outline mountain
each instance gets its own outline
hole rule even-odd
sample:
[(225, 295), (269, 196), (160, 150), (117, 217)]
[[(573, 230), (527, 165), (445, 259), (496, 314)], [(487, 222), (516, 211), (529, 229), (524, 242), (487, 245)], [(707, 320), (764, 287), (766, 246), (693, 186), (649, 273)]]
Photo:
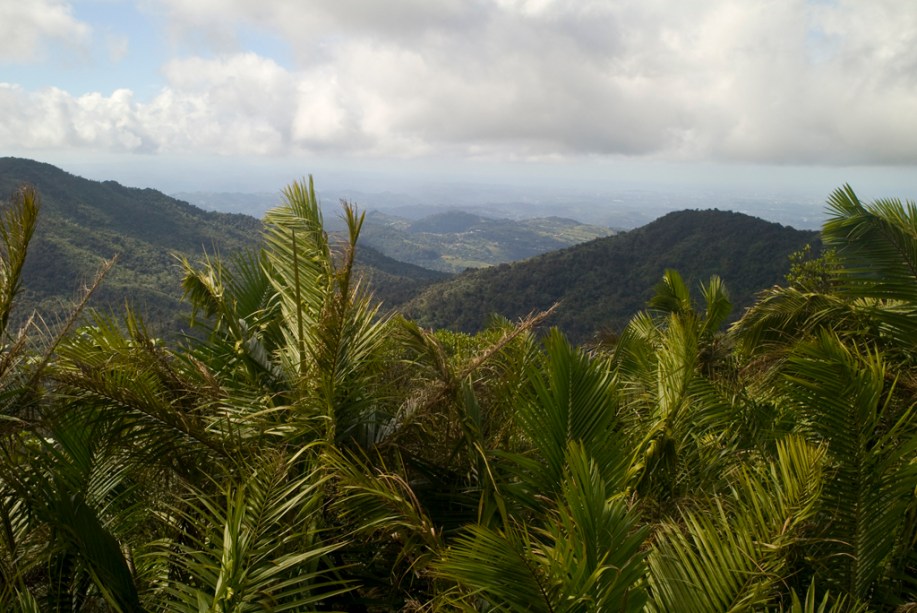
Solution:
[[(12, 194), (24, 182), (37, 187), (42, 203), (37, 228), (28, 253), (17, 315), (24, 317), (35, 307), (44, 317), (68, 313), (67, 305), (94, 276), (102, 260), (119, 254), (119, 259), (89, 303), (102, 310), (121, 311), (128, 300), (149, 323), (174, 331), (186, 319), (181, 301), (181, 272), (175, 256), (180, 254), (195, 262), (204, 252), (229, 258), (236, 253), (259, 246), (262, 222), (250, 216), (206, 211), (155, 190), (126, 187), (112, 181), (99, 182), (78, 177), (53, 166), (32, 160), (0, 157), (0, 194)], [(361, 248), (357, 262), (385, 305), (396, 306), (431, 282), (444, 279), (444, 274), (397, 262), (373, 250)]]
[(207, 212), (153, 190), (129, 188), (112, 181), (92, 181), (68, 173), (49, 164), (18, 158), (0, 158), (0, 193), (11, 194), (22, 184), (33, 184), (38, 190), (42, 204), (36, 229), (26, 261), (18, 315), (35, 308), (44, 316), (57, 316), (68, 311), (67, 302), (79, 295), (80, 289), (91, 281), (102, 260), (118, 255), (119, 259), (91, 300), (90, 305), (103, 310), (122, 311), (127, 300), (152, 324), (175, 328), (181, 311), (180, 271), (173, 253), (195, 259), (204, 252), (228, 254), (256, 246), (261, 222), (248, 216)]
[(524, 219), (496, 219), (458, 210), (449, 210), (430, 215), (418, 220), (410, 220), (375, 211), (368, 212), (361, 239), (363, 244), (373, 247), (393, 258), (427, 268), (447, 272), (459, 272), (468, 268), (478, 268), (527, 258), (612, 234), (611, 229), (581, 223), (574, 220), (555, 217)]
[(620, 330), (633, 314), (644, 308), (666, 267), (678, 270), (692, 289), (715, 273), (723, 277), (732, 298), (734, 317), (752, 303), (755, 292), (782, 281), (789, 267), (788, 256), (809, 243), (818, 243), (817, 232), (802, 231), (742, 214), (715, 210), (693, 210), (670, 213), (640, 228), (518, 262), (463, 273), (450, 280), (431, 286), (404, 307), (405, 313), (423, 325), (472, 332), (482, 329), (494, 313), (514, 319), (561, 302), (552, 320), (575, 341), (586, 341), (600, 330)]
[[(473, 214), (449, 211), (412, 221), (369, 212), (357, 259), (358, 268), (386, 309), (399, 308), (425, 325), (472, 331), (482, 328), (491, 312), (514, 318), (563, 300), (553, 320), (576, 340), (587, 340), (598, 328), (620, 328), (633, 313), (642, 309), (666, 267), (677, 268), (692, 286), (715, 273), (722, 275), (734, 299), (735, 313), (751, 303), (754, 292), (780, 281), (788, 268), (787, 255), (818, 239), (817, 235), (736, 213), (717, 211), (684, 211), (670, 214), (636, 230), (553, 251), (522, 261), (468, 272), (447, 280), (445, 274), (400, 261), (400, 254), (384, 254), (371, 246), (380, 243), (380, 228), (390, 251), (429, 250), (428, 261), (483, 265), (484, 257), (474, 261), (475, 249), (492, 257), (521, 257), (529, 248), (548, 249), (551, 240), (583, 240), (581, 223), (553, 217), (522, 222), (489, 219)], [(120, 259), (90, 303), (99, 309), (120, 311), (127, 300), (149, 321), (175, 330), (184, 319), (176, 254), (195, 260), (205, 251), (226, 256), (258, 246), (261, 222), (246, 215), (208, 212), (151, 189), (130, 188), (111, 181), (99, 182), (81, 178), (44, 163), (15, 158), (0, 158), (0, 193), (11, 193), (24, 183), (34, 184), (42, 197), (42, 211), (26, 263), (19, 316), (36, 307), (44, 316), (65, 313), (67, 304), (93, 276), (102, 260), (120, 254)]]

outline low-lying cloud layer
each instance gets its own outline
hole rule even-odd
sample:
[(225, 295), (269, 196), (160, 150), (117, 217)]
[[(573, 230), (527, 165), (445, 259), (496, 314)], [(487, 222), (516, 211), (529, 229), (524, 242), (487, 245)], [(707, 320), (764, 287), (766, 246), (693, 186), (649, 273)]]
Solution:
[[(278, 0), (150, 0), (141, 6), (178, 49), (195, 48), (163, 60), (160, 91), (144, 99), (117, 84), (107, 93), (28, 88), (0, 82), (0, 144), (37, 148), (90, 148), (95, 150), (270, 155), (329, 152), (339, 155), (406, 157), (430, 155), (492, 159), (557, 159), (620, 154), (672, 160), (733, 160), (770, 163), (913, 164), (917, 159), (917, 4), (906, 0), (834, 1), (700, 0), (696, 1), (426, 0), (318, 0), (304, 4)], [(4, 4), (0, 11), (0, 37), (18, 42), (0, 51), (0, 62), (39, 62), (56, 46), (78, 49), (95, 33), (61, 2), (43, 1)], [(247, 33), (280, 38), (288, 51), (281, 57), (246, 47)]]

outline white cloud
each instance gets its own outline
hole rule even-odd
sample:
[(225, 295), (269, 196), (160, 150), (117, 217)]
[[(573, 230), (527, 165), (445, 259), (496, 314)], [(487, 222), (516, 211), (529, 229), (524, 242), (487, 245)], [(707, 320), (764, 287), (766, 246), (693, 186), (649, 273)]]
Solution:
[(138, 120), (137, 107), (129, 90), (117, 90), (107, 97), (94, 93), (76, 97), (55, 87), (32, 94), (17, 86), (0, 83), (0, 113), (5, 119), (0, 125), (0, 143), (9, 148), (26, 149), (63, 149), (87, 147), (99, 150), (116, 151), (141, 151), (150, 149), (149, 126), (145, 126)]
[[(163, 67), (164, 87), (153, 99), (137, 100), (127, 92), (74, 98), (58, 90), (27, 92), (8, 87), (0, 93), (0, 102), (23, 126), (43, 124), (18, 133), (26, 141), (134, 150), (283, 155), (307, 151), (384, 157), (438, 155), (502, 159), (549, 159), (619, 154), (678, 160), (734, 160), (775, 163), (916, 163), (917, 135), (917, 4), (893, 0), (820, 2), (747, 0), (702, 0), (675, 3), (665, 0), (578, 1), (550, 0), (389, 0), (316, 0), (307, 4), (276, 0), (161, 0), (154, 9), (168, 17), (175, 35), (215, 42), (216, 56), (177, 58)], [(291, 51), (288, 59), (267, 58), (242, 48), (246, 30), (282, 38)], [(48, 120), (28, 111), (30, 105), (48, 109)]]
[(74, 18), (69, 4), (56, 0), (32, 0), (24, 1), (8, 0), (0, 3), (0, 58), (0, 62), (14, 62), (33, 61), (40, 58), (49, 43), (59, 42), (74, 47), (81, 47), (86, 43), (90, 34), (90, 27)]

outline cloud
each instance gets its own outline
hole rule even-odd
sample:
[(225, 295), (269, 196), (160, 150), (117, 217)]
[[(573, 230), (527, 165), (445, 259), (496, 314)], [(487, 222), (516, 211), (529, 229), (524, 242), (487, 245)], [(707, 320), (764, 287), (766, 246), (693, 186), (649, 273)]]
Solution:
[(7, 119), (0, 123), (0, 140), (6, 147), (26, 150), (31, 149), (79, 148), (84, 147), (107, 151), (142, 151), (151, 149), (151, 138), (146, 131), (152, 126), (145, 126), (138, 116), (137, 107), (129, 90), (117, 90), (108, 97), (93, 93), (77, 97), (57, 88), (52, 88), (35, 93), (27, 92), (15, 85), (0, 83), (0, 115)]
[(78, 48), (86, 44), (90, 34), (90, 27), (74, 18), (68, 4), (55, 0), (30, 0), (26, 1), (10, 1), (0, 3), (0, 62), (27, 62), (39, 59), (50, 43), (59, 43)]
[[(662, 159), (835, 164), (912, 164), (917, 162), (917, 121), (917, 5), (895, 1), (709, 0), (674, 3), (664, 0), (579, 1), (545, 0), (389, 0), (316, 0), (305, 5), (281, 0), (162, 0), (151, 9), (166, 17), (174, 36), (212, 42), (212, 52), (173, 59), (163, 67), (164, 85), (156, 96), (139, 101), (129, 92), (73, 98), (60, 91), (25, 92), (9, 86), (0, 93), (0, 105), (26, 126), (40, 119), (27, 107), (47, 108), (53, 121), (20, 135), (26, 141), (130, 150), (276, 155), (316, 152), (381, 157), (441, 156), (492, 159), (561, 159), (582, 156), (628, 155)], [(290, 56), (274, 59), (245, 49), (246, 31), (283, 39)]]

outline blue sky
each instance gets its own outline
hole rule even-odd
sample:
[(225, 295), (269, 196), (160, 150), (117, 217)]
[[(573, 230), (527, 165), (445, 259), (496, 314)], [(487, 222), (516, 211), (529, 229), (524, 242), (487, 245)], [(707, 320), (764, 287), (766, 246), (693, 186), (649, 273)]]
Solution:
[(317, 0), (0, 0), (0, 139), (0, 154), (39, 158), (83, 175), (169, 190), (270, 191), (308, 172), (340, 183), (393, 184), (423, 181), (477, 181), (557, 188), (613, 189), (621, 185), (790, 190), (821, 194), (846, 181), (876, 195), (917, 197), (917, 4), (911, 0), (829, 1), (780, 0)]

